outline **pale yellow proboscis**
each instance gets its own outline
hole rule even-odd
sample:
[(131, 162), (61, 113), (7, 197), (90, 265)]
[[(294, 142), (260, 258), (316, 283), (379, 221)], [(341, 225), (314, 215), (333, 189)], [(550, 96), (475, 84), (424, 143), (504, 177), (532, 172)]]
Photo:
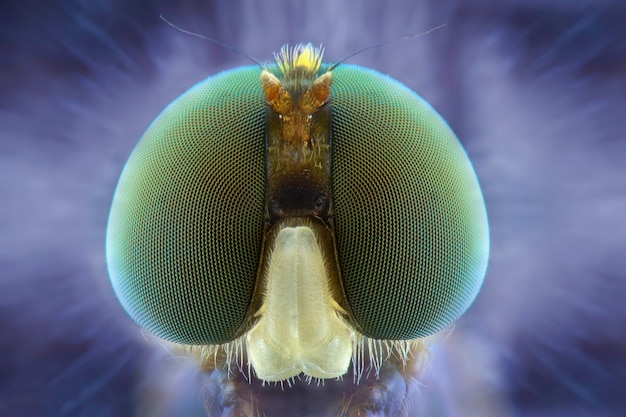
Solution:
[(302, 374), (307, 380), (341, 378), (347, 374), (352, 363), (354, 373), (353, 378), (357, 382), (366, 370), (365, 366), (370, 367), (377, 374), (385, 361), (392, 357), (404, 367), (409, 359), (422, 356), (413, 366), (420, 370), (428, 360), (427, 345), (437, 337), (408, 340), (386, 341), (370, 339), (357, 332), (342, 318), (345, 313), (333, 299), (329, 286), (327, 262), (314, 228), (303, 226), (287, 226), (278, 231), (265, 274), (267, 284), (261, 309), (257, 312), (258, 320), (253, 328), (244, 335), (224, 345), (203, 345), (192, 346), (178, 345), (180, 349), (190, 352), (196, 356), (204, 367), (212, 369), (220, 366), (220, 362), (233, 371), (253, 368), (256, 378), (269, 382), (289, 381)]

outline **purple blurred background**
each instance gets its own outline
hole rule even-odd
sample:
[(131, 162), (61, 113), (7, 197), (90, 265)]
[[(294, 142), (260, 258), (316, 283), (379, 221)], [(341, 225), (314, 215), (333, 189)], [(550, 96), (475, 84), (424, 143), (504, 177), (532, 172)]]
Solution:
[(618, 1), (581, 0), (505, 1), (491, 0), (321, 1), (229, 1), (5, 0), (0, 2), (0, 417), (52, 417), (201, 416), (204, 379), (189, 360), (174, 357), (138, 329), (123, 312), (109, 286), (104, 257), (105, 226), (112, 193), (125, 160), (148, 124), (167, 104), (193, 84), (214, 73), (251, 62), (230, 51), (173, 30), (157, 18), (160, 13), (184, 28), (230, 43), (261, 60), (269, 60), (283, 43), (305, 41), (326, 45), (326, 60), (337, 60), (359, 48), (403, 34), (421, 32), (446, 21), (449, 26), (422, 38), (392, 43), (351, 58), (349, 62), (371, 67), (398, 79), (427, 99), (447, 119), (466, 147), (483, 187), (491, 224), (492, 252), (486, 283), (471, 311), (457, 323), (454, 333), (438, 347), (410, 415), (441, 417), (609, 417), (626, 415), (626, 29), (626, 5)]

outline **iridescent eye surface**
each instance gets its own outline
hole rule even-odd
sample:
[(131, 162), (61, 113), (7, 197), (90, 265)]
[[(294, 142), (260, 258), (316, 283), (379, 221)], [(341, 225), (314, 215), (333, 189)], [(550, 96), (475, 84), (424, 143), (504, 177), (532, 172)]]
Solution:
[[(216, 345), (248, 334), (248, 353), (258, 374), (264, 375), (262, 362), (274, 362), (261, 379), (279, 380), (301, 371), (316, 377), (331, 377), (342, 374), (356, 333), (372, 339), (403, 340), (420, 338), (438, 332), (459, 318), (473, 301), (484, 279), (489, 248), (488, 227), (482, 193), (468, 157), (451, 129), (430, 105), (403, 85), (376, 71), (347, 64), (331, 69), (321, 64), (321, 50), (301, 45), (278, 56), (278, 66), (240, 68), (213, 76), (190, 89), (166, 108), (149, 127), (131, 155), (120, 178), (112, 206), (107, 233), (107, 261), (115, 292), (130, 316), (149, 331), (166, 340), (188, 345)], [(302, 352), (308, 352), (307, 344), (331, 346), (341, 364), (338, 370), (305, 357), (289, 371), (278, 370), (289, 355), (273, 351), (291, 337)], [(292, 310), (299, 322), (297, 335), (274, 335), (290, 327)], [(307, 330), (318, 325), (324, 328), (308, 336)]]
[(264, 236), (265, 166), (265, 114), (263, 94), (259, 81), (260, 68), (250, 67), (219, 74), (195, 86), (167, 107), (148, 128), (127, 162), (116, 189), (107, 232), (107, 256), (109, 272), (116, 294), (131, 317), (152, 333), (170, 341), (193, 344), (219, 343), (231, 340), (239, 331), (247, 317), (256, 283)]
[(336, 76), (333, 106), (333, 185), (338, 257), (346, 293), (353, 318), (366, 335), (380, 339), (408, 339), (426, 336), (439, 331), (453, 322), (467, 309), (479, 290), (485, 273), (489, 241), (486, 215), (483, 200), (473, 168), (457, 138), (439, 114), (421, 98), (401, 84), (372, 70), (346, 65)]

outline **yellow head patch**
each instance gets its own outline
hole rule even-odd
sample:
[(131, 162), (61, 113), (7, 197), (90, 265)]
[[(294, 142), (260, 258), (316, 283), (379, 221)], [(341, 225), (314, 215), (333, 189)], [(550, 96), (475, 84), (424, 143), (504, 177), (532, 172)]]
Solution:
[(306, 44), (298, 44), (292, 47), (284, 44), (279, 53), (275, 54), (276, 61), (285, 79), (289, 79), (299, 74), (312, 78), (314, 78), (319, 70), (322, 62), (323, 52), (323, 47), (316, 48), (310, 43)]

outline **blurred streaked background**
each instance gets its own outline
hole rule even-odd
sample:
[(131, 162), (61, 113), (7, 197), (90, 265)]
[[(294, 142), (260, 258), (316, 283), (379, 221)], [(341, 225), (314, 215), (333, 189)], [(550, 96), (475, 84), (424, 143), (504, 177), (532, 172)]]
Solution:
[(0, 417), (203, 417), (203, 391), (211, 381), (196, 371), (193, 362), (173, 356), (139, 330), (120, 308), (108, 283), (104, 255), (105, 226), (113, 190), (126, 158), (148, 124), (166, 105), (192, 85), (216, 72), (251, 63), (240, 55), (172, 29), (157, 18), (160, 13), (182, 27), (234, 45), (264, 62), (284, 43), (309, 42), (325, 45), (327, 61), (337, 60), (364, 46), (445, 23), (449, 26), (422, 38), (392, 43), (350, 58), (350, 63), (371, 67), (398, 79), (427, 99), (446, 118), (465, 146), (481, 182), (490, 218), (492, 249), (486, 282), (474, 306), (457, 324), (454, 333), (435, 349), (433, 361), (414, 397), (410, 416), (447, 417), (614, 417), (626, 415), (626, 11), (626, 4), (617, 0), (409, 0), (405, 1), (103, 0), (1, 0), (0, 5)]

